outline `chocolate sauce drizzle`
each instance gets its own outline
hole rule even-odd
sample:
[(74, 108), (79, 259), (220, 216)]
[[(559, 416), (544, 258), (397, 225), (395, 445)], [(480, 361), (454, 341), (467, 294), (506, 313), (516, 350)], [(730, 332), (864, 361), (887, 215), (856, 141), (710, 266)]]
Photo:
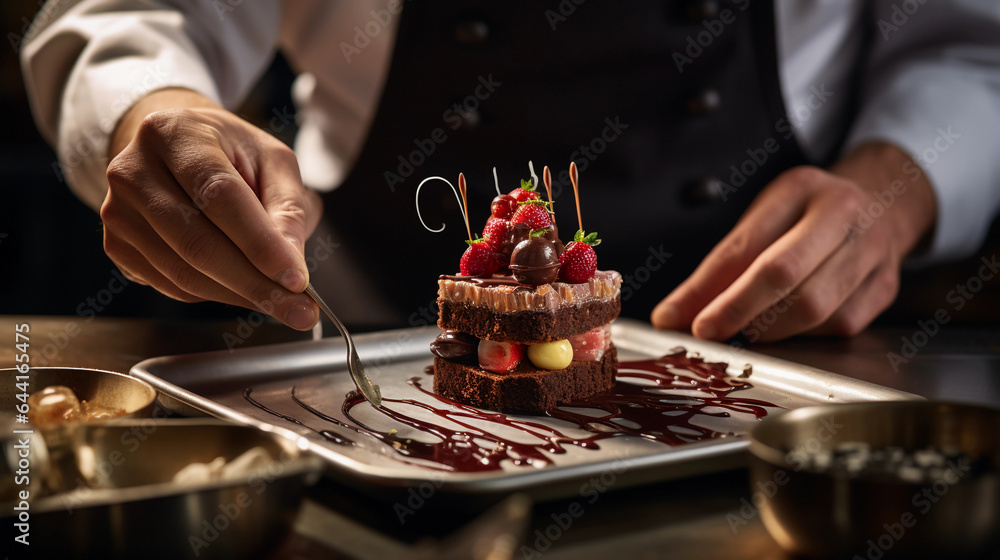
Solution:
[[(569, 446), (585, 449), (599, 449), (601, 440), (629, 435), (657, 441), (671, 446), (735, 435), (715, 431), (696, 424), (697, 417), (729, 417), (732, 412), (753, 415), (757, 420), (767, 415), (767, 408), (778, 406), (765, 401), (738, 397), (731, 394), (752, 387), (747, 381), (726, 375), (726, 364), (706, 362), (699, 357), (680, 351), (657, 359), (620, 362), (616, 384), (613, 390), (579, 402), (568, 403), (547, 412), (548, 416), (566, 423), (568, 428), (585, 431), (588, 435), (575, 437), (529, 418), (514, 418), (502, 413), (481, 410), (440, 396), (423, 387), (424, 378), (414, 377), (407, 382), (423, 395), (424, 399), (383, 397), (383, 406), (377, 410), (395, 422), (431, 436), (434, 441), (426, 442), (400, 437), (396, 430), (383, 431), (370, 427), (356, 417), (352, 410), (367, 400), (355, 390), (347, 394), (340, 411), (353, 425), (314, 408), (297, 397), (293, 386), (291, 396), (294, 403), (313, 416), (354, 432), (371, 436), (391, 446), (405, 462), (453, 472), (481, 472), (501, 470), (506, 462), (518, 466), (544, 467), (553, 463), (552, 455), (564, 454)], [(244, 392), (244, 399), (263, 411), (309, 429), (333, 442), (354, 445), (353, 441), (328, 431), (311, 428), (297, 418), (280, 413), (252, 399), (249, 387)], [(392, 404), (414, 407), (444, 421), (440, 423), (412, 416)], [(517, 441), (493, 432), (519, 432)], [(484, 423), (501, 428), (493, 430), (478, 427)]]
[[(296, 418), (291, 416), (280, 413), (268, 407), (256, 400), (251, 396), (252, 392), (252, 388), (246, 387), (243, 392), (244, 399), (252, 405), (265, 412), (310, 430), (318, 434), (328, 441), (340, 445), (355, 445), (354, 441), (328, 430), (319, 430), (312, 428)], [(350, 429), (359, 433), (363, 433), (355, 427), (329, 417), (330, 421), (342, 427)], [(292, 392), (292, 398), (301, 405), (294, 393), (294, 386)]]

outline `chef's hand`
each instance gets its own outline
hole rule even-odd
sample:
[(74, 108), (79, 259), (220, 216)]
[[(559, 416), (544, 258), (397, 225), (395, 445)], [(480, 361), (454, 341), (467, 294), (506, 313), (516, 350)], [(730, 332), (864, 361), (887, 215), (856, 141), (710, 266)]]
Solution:
[(689, 327), (697, 338), (725, 341), (742, 330), (751, 342), (777, 340), (801, 333), (848, 336), (861, 332), (897, 295), (902, 259), (927, 237), (935, 223), (937, 208), (931, 185), (919, 166), (893, 144), (874, 143), (859, 147), (829, 171), (807, 166), (794, 168), (779, 176), (759, 194), (730, 233), (714, 248), (693, 273), (655, 308), (650, 319), (656, 328), (682, 329)]
[(111, 187), (101, 209), (105, 251), (128, 278), (150, 286), (175, 299), (187, 302), (213, 300), (262, 311), (299, 330), (309, 330), (318, 320), (318, 308), (304, 292), (309, 277), (304, 258), (304, 242), (316, 227), (323, 208), (319, 196), (303, 187), (294, 153), (278, 140), (191, 90), (169, 89), (155, 92), (139, 101), (117, 126), (109, 149), (113, 158), (106, 173)]

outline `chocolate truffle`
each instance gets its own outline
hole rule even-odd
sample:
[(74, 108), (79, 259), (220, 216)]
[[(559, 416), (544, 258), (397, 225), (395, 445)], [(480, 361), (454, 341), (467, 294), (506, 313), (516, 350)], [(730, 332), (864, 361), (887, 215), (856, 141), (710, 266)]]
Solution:
[(510, 267), (514, 277), (517, 281), (535, 286), (554, 282), (558, 276), (559, 260), (555, 244), (543, 235), (537, 235), (533, 233), (529, 238), (519, 243), (515, 248), (512, 254)]

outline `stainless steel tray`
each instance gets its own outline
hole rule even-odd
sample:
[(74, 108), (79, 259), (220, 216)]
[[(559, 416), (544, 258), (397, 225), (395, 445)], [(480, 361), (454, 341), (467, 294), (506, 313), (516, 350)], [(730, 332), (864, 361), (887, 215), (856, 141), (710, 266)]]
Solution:
[[(502, 470), (477, 473), (443, 471), (408, 459), (384, 441), (349, 430), (354, 424), (341, 413), (341, 407), (354, 386), (346, 368), (345, 346), (340, 338), (331, 338), (236, 350), (148, 359), (132, 368), (131, 374), (157, 387), (165, 404), (184, 414), (196, 411), (258, 427), (280, 426), (304, 435), (310, 449), (329, 462), (331, 474), (368, 488), (429, 488), (430, 492), (489, 494), (524, 491), (542, 499), (586, 493), (588, 481), (597, 483), (588, 490), (597, 491), (606, 486), (620, 487), (739, 467), (745, 463), (746, 434), (757, 420), (751, 414), (699, 418), (699, 425), (733, 436), (673, 446), (629, 435), (601, 440), (599, 450), (568, 446), (565, 453), (549, 455), (552, 463), (542, 468), (504, 464)], [(752, 365), (751, 388), (740, 392), (740, 397), (764, 400), (786, 408), (833, 402), (920, 399), (914, 395), (716, 343), (702, 341), (681, 333), (654, 331), (648, 324), (621, 319), (613, 324), (613, 336), (621, 361), (660, 357), (678, 347), (700, 354), (706, 361), (727, 362), (729, 375), (739, 375), (747, 364)], [(410, 398), (424, 402), (432, 398), (409, 383), (413, 377), (422, 378), (424, 387), (430, 389), (431, 379), (425, 370), (433, 361), (428, 346), (441, 330), (433, 326), (355, 336), (362, 361), (386, 398)], [(430, 442), (434, 437), (390, 420), (365, 403), (355, 408), (359, 419), (382, 430), (398, 429), (398, 436)], [(571, 436), (586, 433), (548, 417), (507, 415), (512, 419), (530, 421)], [(303, 409), (292, 400), (292, 387), (301, 401), (348, 426), (301, 414)], [(244, 390), (251, 388), (252, 397), (277, 413), (299, 417), (300, 425), (260, 410), (245, 399)], [(355, 441), (353, 446), (341, 445), (319, 435), (321, 431)], [(485, 431), (506, 429), (499, 424), (478, 423)]]

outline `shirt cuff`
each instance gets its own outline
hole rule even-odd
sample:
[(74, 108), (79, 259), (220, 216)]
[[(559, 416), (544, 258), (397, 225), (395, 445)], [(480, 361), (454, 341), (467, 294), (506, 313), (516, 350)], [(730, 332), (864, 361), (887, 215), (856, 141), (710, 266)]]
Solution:
[[(62, 33), (89, 36), (89, 40), (80, 51), (67, 81), (60, 104), (56, 148), (62, 173), (76, 195), (93, 209), (98, 210), (103, 202), (108, 188), (106, 173), (109, 162), (109, 144), (115, 128), (126, 112), (141, 98), (156, 90), (177, 87), (194, 90), (217, 102), (221, 99), (213, 80), (193, 44), (179, 29), (183, 28), (181, 15), (169, 12), (145, 13), (141, 17), (121, 16), (91, 16), (82, 21), (77, 29), (62, 29)], [(38, 43), (57, 49), (65, 42), (54, 38)]]
[(997, 192), (1000, 181), (1000, 139), (996, 132), (1000, 124), (1000, 104), (995, 90), (984, 86), (987, 81), (973, 68), (950, 68), (928, 65), (909, 65), (889, 73), (873, 88), (877, 93), (869, 96), (845, 144), (845, 153), (863, 143), (881, 141), (892, 143), (909, 154), (919, 166), (900, 170), (911, 183), (919, 179), (921, 170), (926, 174), (935, 192), (938, 208), (936, 225), (929, 251), (914, 258), (910, 265), (921, 265), (968, 256), (977, 249), (985, 237), (1000, 200)]

